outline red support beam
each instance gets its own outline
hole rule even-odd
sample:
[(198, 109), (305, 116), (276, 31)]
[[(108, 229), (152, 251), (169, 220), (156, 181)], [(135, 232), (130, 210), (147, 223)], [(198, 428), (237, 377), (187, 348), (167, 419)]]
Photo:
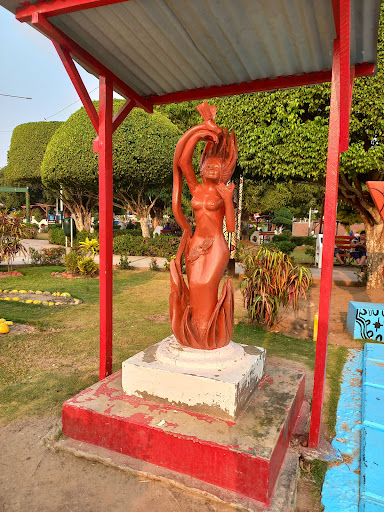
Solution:
[(129, 0), (59, 0), (41, 1), (31, 5), (16, 8), (16, 20), (23, 22), (27, 22), (31, 21), (33, 15), (37, 13), (45, 16), (46, 18), (74, 12), (87, 9), (100, 7), (124, 2)]
[(350, 36), (351, 14), (351, 9), (350, 0), (345, 0), (340, 2), (340, 79), (340, 153), (349, 150), (349, 132), (350, 110), (351, 102), (350, 81)]
[[(115, 116), (113, 118), (113, 133), (117, 129), (124, 120), (131, 110), (135, 107), (135, 103), (132, 101), (127, 101), (119, 110)], [(93, 152), (98, 153), (99, 149), (99, 138), (98, 136), (94, 139), (93, 144)]]
[(127, 101), (119, 110), (113, 118), (113, 132), (117, 131), (116, 130), (135, 106), (135, 102), (133, 101)]
[[(219, 97), (250, 93), (267, 91), (319, 84), (326, 82), (330, 82), (332, 78), (332, 71), (322, 71), (320, 72), (306, 73), (299, 75), (294, 75), (283, 77), (279, 77), (272, 79), (264, 79), (241, 83), (221, 86), (216, 86), (172, 93), (161, 95), (150, 95), (145, 98), (153, 105), (157, 105), (196, 100), (202, 100), (215, 97)], [(370, 76), (375, 74), (375, 65), (371, 63), (363, 63), (355, 66), (355, 77)]]
[[(349, 30), (341, 30), (340, 35), (344, 39), (336, 39), (334, 43), (332, 74), (327, 166), (324, 214), (324, 226), (323, 249), (320, 291), (318, 333), (316, 352), (314, 382), (309, 440), (309, 446), (316, 449), (319, 445), (321, 430), (321, 422), (325, 380), (327, 353), (333, 270), (334, 251), (337, 207), (340, 151), (345, 150), (345, 141), (342, 130), (346, 130), (346, 119), (349, 118), (351, 99), (352, 84), (354, 73), (350, 73), (349, 52), (345, 49), (349, 48)], [(339, 6), (334, 4), (334, 11), (341, 16), (345, 14), (350, 7), (350, 0), (338, 0)]]
[(69, 37), (56, 27), (42, 15), (38, 13), (34, 13), (32, 17), (32, 23), (42, 32), (59, 45), (64, 48), (75, 57), (97, 74), (107, 77), (112, 81), (116, 90), (124, 96), (135, 102), (137, 106), (143, 108), (146, 112), (153, 113), (153, 105), (137, 93), (109, 70), (95, 58)]
[(113, 296), (113, 274), (112, 270), (113, 262), (113, 184), (112, 129), (113, 101), (113, 84), (109, 77), (100, 76), (99, 126), (99, 141), (98, 145), (99, 153), (99, 235), (100, 257), (100, 381), (112, 373), (112, 318)]
[(54, 41), (53, 43), (62, 62), (79, 96), (97, 134), (98, 133), (99, 127), (99, 118), (96, 110), (86, 88), (76, 67), (73, 61), (71, 56), (67, 50), (56, 43)]

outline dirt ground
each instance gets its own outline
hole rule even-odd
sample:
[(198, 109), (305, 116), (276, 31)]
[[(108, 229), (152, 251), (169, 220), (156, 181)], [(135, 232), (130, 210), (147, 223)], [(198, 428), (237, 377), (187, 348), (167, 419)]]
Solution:
[[(384, 303), (384, 290), (366, 290), (365, 287), (343, 286), (334, 285), (332, 289), (330, 323), (328, 341), (334, 345), (340, 345), (352, 348), (361, 347), (361, 343), (354, 341), (349, 333), (346, 329), (346, 324), (349, 301), (356, 301), (378, 303)], [(307, 295), (307, 299), (302, 299), (300, 305), (300, 310), (295, 312), (291, 312), (282, 319), (277, 326), (276, 331), (299, 338), (306, 339), (311, 339), (313, 335), (313, 328), (314, 316), (319, 310), (319, 297), (320, 285), (314, 285), (309, 291)]]
[[(26, 511), (31, 512), (72, 512), (76, 511), (89, 512), (100, 512), (106, 510), (117, 512), (146, 512), (150, 510), (156, 512), (225, 512), (234, 511), (233, 507), (195, 495), (157, 481), (147, 480), (137, 475), (128, 473), (68, 454), (52, 451), (46, 441), (56, 434), (60, 427), (60, 418), (44, 418), (23, 419), (0, 428), (0, 510), (6, 512)], [(380, 302), (384, 302), (384, 291), (368, 291), (363, 288), (353, 287), (333, 286), (330, 328), (330, 343), (337, 345), (344, 345), (352, 348), (360, 345), (352, 340), (345, 328), (349, 300)], [(278, 326), (277, 330), (283, 333), (302, 338), (312, 338), (313, 316), (318, 310), (319, 285), (311, 289), (299, 312), (289, 314)], [(315, 509), (312, 499), (308, 494), (299, 492), (296, 511), (309, 512)], [(307, 371), (306, 395), (310, 396), (313, 383), (313, 375)], [(237, 294), (236, 298), (237, 318), (241, 305), (241, 297)], [(275, 357), (271, 362), (280, 363)]]

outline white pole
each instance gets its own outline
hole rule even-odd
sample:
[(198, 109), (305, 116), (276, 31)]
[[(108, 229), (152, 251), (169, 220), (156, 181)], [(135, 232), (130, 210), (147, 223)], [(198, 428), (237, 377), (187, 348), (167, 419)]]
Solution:
[(310, 207), (309, 214), (309, 218), (308, 231), (308, 235), (312, 234), (311, 233), (311, 209)]
[(71, 216), (70, 221), (70, 225), (71, 241), (71, 249), (73, 246), (73, 220)]

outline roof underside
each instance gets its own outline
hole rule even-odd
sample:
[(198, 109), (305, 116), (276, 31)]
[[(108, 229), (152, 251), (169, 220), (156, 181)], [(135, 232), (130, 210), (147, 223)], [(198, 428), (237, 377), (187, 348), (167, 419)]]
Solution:
[[(332, 66), (333, 43), (336, 34), (331, 0), (195, 0), (191, 1), (169, 0), (132, 0), (124, 2), (51, 17), (49, 21), (80, 45), (141, 96), (160, 95), (206, 87), (241, 83), (261, 79), (330, 70)], [(351, 0), (351, 64), (376, 63), (377, 39), (380, 0)], [(5, 7), (14, 12), (20, 4), (15, 0), (0, 0)]]

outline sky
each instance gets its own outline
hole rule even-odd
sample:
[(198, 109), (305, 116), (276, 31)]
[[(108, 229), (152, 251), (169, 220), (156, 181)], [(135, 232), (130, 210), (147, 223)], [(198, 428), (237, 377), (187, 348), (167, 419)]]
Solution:
[[(18, 125), (29, 122), (48, 121), (65, 121), (74, 112), (82, 106), (78, 96), (51, 41), (36, 30), (26, 24), (17, 21), (12, 13), (0, 6), (0, 168), (7, 164), (7, 155), (9, 148), (13, 129)], [(92, 100), (98, 99), (98, 80), (94, 76), (79, 68), (80, 74)], [(21, 99), (4, 96), (2, 94), (17, 96), (31, 97), (31, 100)]]

